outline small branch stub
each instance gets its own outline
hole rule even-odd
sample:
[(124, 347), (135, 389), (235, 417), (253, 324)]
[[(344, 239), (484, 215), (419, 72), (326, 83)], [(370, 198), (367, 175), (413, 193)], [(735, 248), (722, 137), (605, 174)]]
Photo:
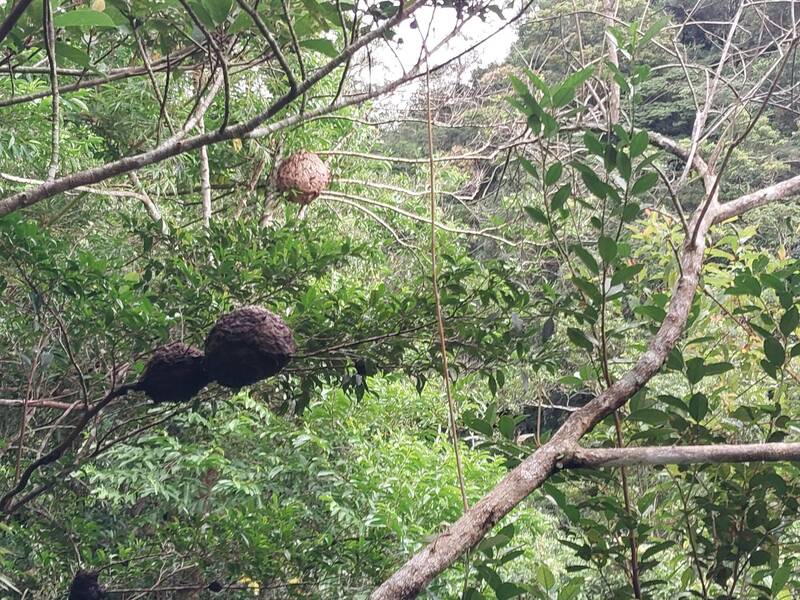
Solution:
[(331, 172), (329, 168), (316, 154), (305, 151), (301, 151), (291, 155), (280, 163), (276, 169), (275, 180), (278, 190), (286, 194), (287, 200), (303, 205), (307, 205), (316, 198), (327, 188), (331, 180)]
[(296, 346), (293, 340), (292, 332), (279, 316), (259, 306), (247, 306), (233, 311), (220, 317), (208, 335), (205, 342), (206, 368), (211, 379), (226, 387), (237, 389), (275, 375), (287, 365), (296, 351)]

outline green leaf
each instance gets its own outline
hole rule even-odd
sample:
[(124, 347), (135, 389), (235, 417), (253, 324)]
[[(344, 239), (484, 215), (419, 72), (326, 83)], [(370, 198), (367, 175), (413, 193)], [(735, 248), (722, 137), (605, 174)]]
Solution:
[(634, 313), (643, 315), (649, 318), (658, 323), (662, 322), (666, 316), (666, 312), (661, 308), (657, 306), (649, 305), (642, 305), (634, 308)]
[(630, 179), (632, 172), (632, 168), (630, 158), (626, 155), (624, 151), (621, 150), (617, 152), (616, 161), (616, 165), (619, 172), (622, 176), (626, 182)]
[(555, 324), (554, 317), (550, 316), (543, 324), (540, 337), (542, 342), (543, 343), (547, 342), (552, 337), (555, 332)]
[(593, 274), (599, 274), (599, 268), (598, 264), (592, 255), (583, 247), (577, 244), (573, 245), (571, 249)]
[(649, 143), (649, 137), (647, 131), (640, 131), (635, 134), (631, 140), (629, 152), (632, 159), (640, 155), (646, 150)]
[(498, 600), (506, 600), (520, 596), (526, 593), (525, 589), (522, 588), (511, 582), (504, 582), (494, 591)]
[(705, 368), (704, 359), (701, 357), (695, 357), (686, 361), (687, 377), (688, 381), (693, 385), (699, 382), (705, 375)]
[(771, 561), (772, 555), (768, 552), (764, 550), (757, 550), (751, 554), (749, 562), (751, 566), (756, 567), (766, 565)]
[(527, 85), (514, 75), (509, 75), (512, 86), (517, 94), (523, 102), (526, 108), (525, 113), (531, 115), (536, 115), (541, 120), (543, 112), (539, 104), (532, 95)]
[(463, 417), (464, 423), (470, 430), (476, 431), (488, 437), (491, 437), (493, 433), (493, 426), (485, 420), (476, 417), (470, 413), (465, 413)]
[(773, 595), (773, 596), (782, 591), (788, 582), (792, 571), (790, 559), (786, 559), (781, 566), (772, 573), (772, 581), (770, 589)]
[(567, 328), (567, 335), (571, 342), (577, 346), (586, 350), (592, 351), (594, 347), (592, 343), (583, 332), (578, 329), (574, 328)]
[(622, 210), (622, 218), (624, 222), (631, 222), (637, 218), (641, 209), (640, 205), (634, 202), (629, 202), (625, 204)]
[(655, 426), (663, 424), (668, 421), (668, 415), (664, 412), (660, 410), (652, 408), (647, 408), (634, 411), (626, 419), (633, 421), (641, 422), (646, 424)]
[(583, 180), (590, 192), (600, 199), (605, 199), (608, 194), (608, 185), (604, 183), (591, 171), (582, 171), (581, 174)]
[(557, 600), (574, 600), (583, 591), (584, 585), (584, 578), (574, 577), (565, 585), (560, 588), (557, 596)]
[(632, 265), (624, 265), (616, 268), (611, 281), (612, 285), (622, 284), (628, 281), (637, 275), (643, 269), (644, 265), (640, 263)]
[[(86, 52), (61, 41), (56, 41), (55, 46), (56, 56), (60, 59), (65, 59), (79, 66), (88, 67), (90, 63), (90, 57)], [(58, 60), (59, 64), (63, 64), (62, 60)]]
[(667, 24), (669, 20), (666, 16), (662, 16), (648, 28), (639, 40), (636, 47), (641, 47), (649, 43)]
[(545, 590), (549, 590), (555, 586), (556, 582), (555, 577), (550, 569), (543, 563), (537, 567), (536, 572), (536, 579), (542, 586)]
[(764, 339), (764, 351), (766, 358), (769, 362), (771, 364), (777, 367), (782, 366), (785, 361), (785, 351), (783, 346), (779, 340), (773, 336), (770, 336)]
[(216, 25), (223, 23), (227, 18), (231, 10), (233, 0), (203, 0), (203, 4)]
[(584, 144), (589, 151), (593, 154), (599, 156), (603, 156), (605, 151), (605, 146), (592, 132), (588, 131), (584, 133), (583, 140)]
[(704, 365), (704, 377), (722, 374), (731, 370), (734, 368), (732, 364), (728, 362), (718, 362), (716, 363), (710, 363)]
[(560, 187), (552, 197), (551, 200), (551, 208), (554, 210), (559, 210), (564, 207), (565, 204), (571, 193), (571, 185), (568, 183)]
[(537, 75), (531, 70), (526, 68), (525, 71), (528, 78), (531, 82), (542, 94), (542, 106), (548, 106), (551, 102), (551, 91), (548, 85)]
[(559, 108), (564, 106), (570, 103), (574, 99), (575, 95), (575, 89), (566, 88), (562, 86), (557, 89), (553, 95), (552, 99), (552, 103), (554, 108)]
[(530, 206), (525, 206), (524, 209), (530, 218), (535, 222), (545, 225), (549, 222), (544, 212), (540, 209), (536, 207)]
[(96, 27), (101, 27), (114, 28), (115, 24), (109, 16), (102, 12), (86, 8), (78, 8), (68, 12), (56, 14), (53, 19), (53, 24), (56, 28), (63, 27), (77, 27), (81, 28)]
[(685, 365), (681, 351), (679, 348), (675, 347), (668, 353), (667, 359), (665, 363), (665, 367), (670, 370), (678, 371), (682, 371)]
[(598, 249), (602, 260), (607, 264), (611, 263), (617, 255), (617, 245), (614, 239), (606, 236), (600, 236), (598, 243)]
[(591, 298), (594, 303), (599, 304), (602, 300), (602, 296), (598, 286), (594, 283), (581, 277), (573, 277), (572, 280), (573, 284)]
[(595, 69), (592, 65), (576, 72), (567, 77), (567, 78), (560, 87), (562, 88), (575, 89), (579, 86), (587, 81), (593, 74)]
[(781, 332), (786, 336), (787, 336), (794, 332), (800, 322), (800, 314), (796, 306), (792, 306), (789, 310), (787, 310), (781, 318), (779, 327)]
[(638, 178), (632, 186), (630, 191), (632, 195), (640, 195), (645, 193), (657, 184), (659, 177), (656, 172), (648, 172)]
[(316, 39), (309, 39), (300, 41), (299, 44), (301, 46), (323, 54), (331, 58), (335, 58), (339, 53), (335, 45), (331, 40), (323, 38)]
[[(208, 30), (212, 30), (216, 28), (215, 22), (205, 4), (200, 0), (192, 0), (189, 4), (191, 8), (194, 12), (198, 19)], [(192, 33), (192, 37), (197, 40), (204, 40), (204, 36), (201, 30), (194, 24), (194, 28)]]
[(545, 175), (544, 183), (548, 186), (555, 184), (559, 179), (562, 175), (563, 169), (562, 163), (557, 162), (549, 167)]
[(708, 412), (708, 400), (706, 396), (700, 393), (694, 393), (688, 403), (689, 413), (695, 421), (700, 422), (705, 417)]
[(537, 169), (528, 159), (524, 158), (520, 158), (519, 161), (522, 166), (524, 170), (534, 177), (537, 181), (540, 177)]
[(240, 12), (229, 26), (227, 29), (228, 33), (233, 34), (249, 29), (255, 26), (255, 24), (249, 14), (245, 12)]
[(574, 98), (577, 87), (589, 79), (592, 75), (594, 71), (594, 67), (587, 67), (570, 75), (553, 94), (552, 101), (554, 107), (556, 108), (567, 105)]

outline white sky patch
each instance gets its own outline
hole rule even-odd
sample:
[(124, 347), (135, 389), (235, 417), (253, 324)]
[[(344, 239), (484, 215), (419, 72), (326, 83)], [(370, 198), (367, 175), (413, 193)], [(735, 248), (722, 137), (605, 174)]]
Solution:
[[(457, 24), (456, 10), (450, 8), (422, 7), (398, 27), (395, 38), (390, 42), (378, 42), (372, 45), (371, 56), (371, 69), (368, 65), (365, 52), (360, 53), (356, 78), (364, 84), (379, 86), (401, 77), (414, 66), (423, 54), (423, 37), (427, 35), (427, 48), (434, 49), (452, 33)], [(431, 66), (439, 65), (457, 56), (503, 27), (507, 20), (488, 10), (484, 21), (475, 15), (462, 25), (458, 34), (430, 55), (429, 62)], [(475, 69), (503, 61), (508, 55), (517, 38), (514, 26), (510, 25), (461, 58), (461, 68), (457, 69), (458, 77), (463, 81), (468, 81)], [(421, 83), (417, 80), (399, 89), (384, 99), (385, 103), (391, 105), (402, 104)], [(520, 0), (515, 0), (502, 10), (506, 18), (512, 17), (520, 7)]]

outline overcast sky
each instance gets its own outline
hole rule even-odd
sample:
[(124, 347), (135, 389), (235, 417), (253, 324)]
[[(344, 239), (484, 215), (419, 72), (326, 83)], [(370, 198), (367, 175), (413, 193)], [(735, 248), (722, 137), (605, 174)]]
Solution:
[[(419, 58), (422, 50), (422, 35), (429, 31), (428, 48), (434, 47), (453, 30), (456, 24), (456, 11), (451, 8), (440, 8), (424, 7), (414, 12), (414, 19), (405, 20), (399, 28), (391, 49), (384, 43), (374, 47), (371, 73), (365, 70), (358, 74), (363, 82), (371, 81), (373, 85), (380, 85), (402, 76), (404, 69), (410, 70)], [(431, 66), (445, 62), (500, 29), (505, 21), (492, 12), (488, 12), (485, 22), (474, 16), (463, 26), (459, 35), (431, 56)], [(467, 78), (475, 68), (499, 62), (507, 57), (516, 38), (514, 26), (508, 26), (463, 59), (466, 67), (462, 73), (462, 78)], [(413, 83), (397, 93), (394, 102), (407, 94), (415, 87)], [(514, 1), (514, 7), (503, 10), (507, 18), (513, 16), (519, 3)], [(416, 27), (411, 26), (415, 21)]]

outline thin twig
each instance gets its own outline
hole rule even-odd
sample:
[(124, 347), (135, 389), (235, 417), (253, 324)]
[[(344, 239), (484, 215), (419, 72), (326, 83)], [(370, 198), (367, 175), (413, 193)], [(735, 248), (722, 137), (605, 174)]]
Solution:
[(49, 181), (54, 179), (59, 169), (60, 145), (60, 129), (61, 123), (59, 90), (55, 49), (55, 30), (53, 24), (52, 6), (50, 0), (44, 0), (43, 7), (43, 26), (47, 56), (50, 72), (50, 81), (52, 100), (51, 157), (46, 178)]
[(438, 280), (436, 238), (437, 234), (436, 221), (436, 187), (431, 103), (430, 98), (430, 84), (429, 70), (426, 68), (426, 97), (427, 113), (429, 121), (427, 130), (428, 142), (428, 154), (429, 164), (431, 245), (431, 275), (442, 363), (442, 374), (448, 406), (449, 425), (456, 466), (456, 471), (464, 512), (469, 509), (461, 459), (457, 426), (456, 409), (451, 387), (448, 361), (444, 317), (442, 311), (441, 300)]

